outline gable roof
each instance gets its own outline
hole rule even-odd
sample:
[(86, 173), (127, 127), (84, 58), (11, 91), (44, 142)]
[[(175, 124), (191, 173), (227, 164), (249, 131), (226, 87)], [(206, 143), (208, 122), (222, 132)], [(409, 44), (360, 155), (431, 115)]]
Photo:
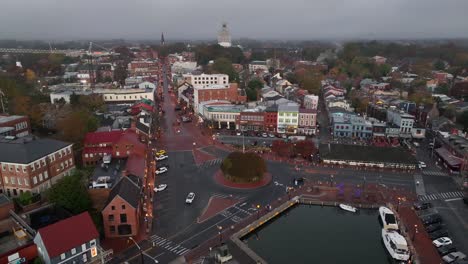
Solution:
[(30, 137), (25, 137), (20, 139), (12, 140), (8, 140), (4, 139), (0, 140), (0, 162), (7, 162), (23, 164), (27, 164), (44, 157), (59, 150), (72, 145), (71, 143), (46, 138), (42, 139), (37, 139)]
[(91, 132), (87, 133), (84, 140), (84, 145), (90, 144), (109, 143), (116, 143), (122, 135), (125, 132), (122, 130), (114, 130), (116, 131), (111, 131)]
[(99, 234), (88, 212), (84, 212), (82, 213), (60, 221), (39, 229), (37, 234), (40, 234), (41, 238), (48, 253), (51, 258), (58, 256), (63, 253), (81, 245), (93, 239), (99, 238)]
[[(112, 202), (114, 198), (118, 196), (129, 203), (132, 207), (137, 208), (139, 203), (141, 190), (140, 185), (136, 183), (127, 176), (123, 176), (118, 182), (112, 189), (109, 195), (108, 199), (104, 208), (108, 206), (108, 204)], [(138, 179), (138, 177), (131, 177), (134, 179)]]

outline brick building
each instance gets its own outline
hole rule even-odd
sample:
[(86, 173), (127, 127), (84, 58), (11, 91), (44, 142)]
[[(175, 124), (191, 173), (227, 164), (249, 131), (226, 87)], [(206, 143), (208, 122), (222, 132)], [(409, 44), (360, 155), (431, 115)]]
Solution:
[(264, 118), (265, 120), (265, 113), (263, 112), (241, 112), (240, 115), (236, 116), (236, 126), (237, 128), (238, 126), (241, 131), (263, 131), (265, 127)]
[(65, 175), (69, 175), (75, 167), (75, 163), (71, 143), (50, 139), (38, 139), (31, 137), (24, 137), (24, 138), (8, 140), (4, 138), (0, 140), (0, 192), (4, 192), (9, 196), (17, 196), (26, 191), (30, 191), (34, 193), (39, 193), (48, 188)]
[(268, 107), (265, 111), (264, 124), (265, 130), (269, 132), (276, 132), (278, 115), (278, 106), (276, 105), (275, 105)]
[(29, 119), (27, 116), (9, 115), (0, 115), (0, 136), (10, 136), (21, 137), (26, 136), (31, 134), (31, 128)]
[(138, 134), (132, 129), (128, 129), (126, 130), (107, 131), (101, 132), (91, 132), (86, 134), (84, 141), (84, 146), (82, 154), (82, 161), (84, 166), (95, 165), (101, 160), (104, 155), (110, 155), (114, 157), (121, 158), (127, 157), (133, 153), (137, 153), (144, 156), (145, 149), (145, 145), (140, 142)]
[(310, 109), (300, 108), (299, 111), (299, 119), (298, 130), (298, 134), (307, 135), (314, 135), (316, 132), (316, 123), (317, 111), (314, 109)]
[(158, 75), (161, 73), (160, 64), (158, 61), (148, 60), (141, 60), (139, 61), (133, 61), (128, 64), (128, 71), (130, 76), (153, 76)]
[(105, 236), (106, 238), (119, 237), (129, 237), (138, 234), (140, 220), (142, 193), (142, 185), (139, 177), (131, 175), (127, 176), (123, 176), (111, 191), (105, 206), (102, 212)]
[(215, 100), (226, 100), (232, 103), (242, 103), (246, 102), (247, 98), (245, 95), (241, 95), (241, 91), (238, 87), (237, 83), (229, 83), (231, 84), (218, 85), (194, 86), (194, 109), (197, 114), (198, 112), (199, 104), (203, 102)]

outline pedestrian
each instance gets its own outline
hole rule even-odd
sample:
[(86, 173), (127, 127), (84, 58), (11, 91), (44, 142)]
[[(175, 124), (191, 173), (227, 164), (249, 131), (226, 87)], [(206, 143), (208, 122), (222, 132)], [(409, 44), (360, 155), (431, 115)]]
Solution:
[(416, 185), (419, 186), (419, 181), (416, 181)]

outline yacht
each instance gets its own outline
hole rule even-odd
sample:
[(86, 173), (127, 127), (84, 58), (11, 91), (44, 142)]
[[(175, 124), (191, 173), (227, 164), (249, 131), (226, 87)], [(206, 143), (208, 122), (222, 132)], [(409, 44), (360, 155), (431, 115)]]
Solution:
[(393, 230), (397, 230), (399, 229), (398, 224), (396, 218), (394, 214), (389, 208), (382, 206), (379, 208), (380, 221), (381, 219), (383, 226), (384, 229), (388, 230), (392, 229)]
[(410, 257), (410, 253), (408, 247), (407, 242), (404, 237), (394, 230), (387, 230), (383, 228), (382, 231), (382, 238), (385, 246), (391, 257), (396, 260), (401, 261), (407, 261)]
[(354, 207), (349, 205), (343, 204), (339, 204), (339, 207), (344, 210), (355, 213), (357, 210), (358, 209)]

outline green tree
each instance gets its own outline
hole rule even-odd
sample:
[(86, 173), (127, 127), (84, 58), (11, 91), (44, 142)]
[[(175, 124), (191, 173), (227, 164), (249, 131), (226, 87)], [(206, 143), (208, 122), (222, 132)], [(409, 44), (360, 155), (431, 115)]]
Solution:
[(248, 88), (244, 91), (246, 91), (246, 93), (248, 101), (256, 101), (257, 99), (257, 90), (252, 89)]
[(74, 107), (79, 106), (80, 96), (81, 95), (78, 95), (73, 92), (70, 96), (70, 105)]
[(441, 60), (439, 59), (435, 61), (433, 65), (433, 66), (435, 70), (441, 70), (439, 71), (445, 70), (445, 63)]
[(457, 122), (462, 125), (463, 125), (464, 131), (467, 131), (468, 129), (468, 110), (467, 110), (463, 112), (457, 117)]
[(227, 74), (229, 77), (230, 82), (238, 82), (239, 80), (239, 76), (232, 65), (232, 61), (226, 58), (219, 58), (214, 61), (214, 62), (211, 68), (217, 73)]
[(434, 89), (434, 91), (437, 95), (438, 94), (443, 94), (448, 95), (449, 93), (449, 89), (448, 84), (444, 83), (440, 84)]
[(443, 116), (444, 116), (449, 119), (453, 119), (456, 115), (456, 110), (454, 106), (452, 105), (450, 105), (446, 107), (444, 111)]
[(59, 180), (45, 193), (49, 201), (64, 208), (68, 210), (74, 214), (78, 214), (82, 212), (90, 210), (92, 203), (90, 197), (88, 193), (86, 184), (86, 180), (83, 176), (82, 172), (75, 170), (70, 176), (66, 176)]
[(260, 89), (264, 87), (264, 85), (262, 81), (256, 78), (254, 79), (252, 79), (248, 84), (248, 88), (255, 90), (256, 90)]

